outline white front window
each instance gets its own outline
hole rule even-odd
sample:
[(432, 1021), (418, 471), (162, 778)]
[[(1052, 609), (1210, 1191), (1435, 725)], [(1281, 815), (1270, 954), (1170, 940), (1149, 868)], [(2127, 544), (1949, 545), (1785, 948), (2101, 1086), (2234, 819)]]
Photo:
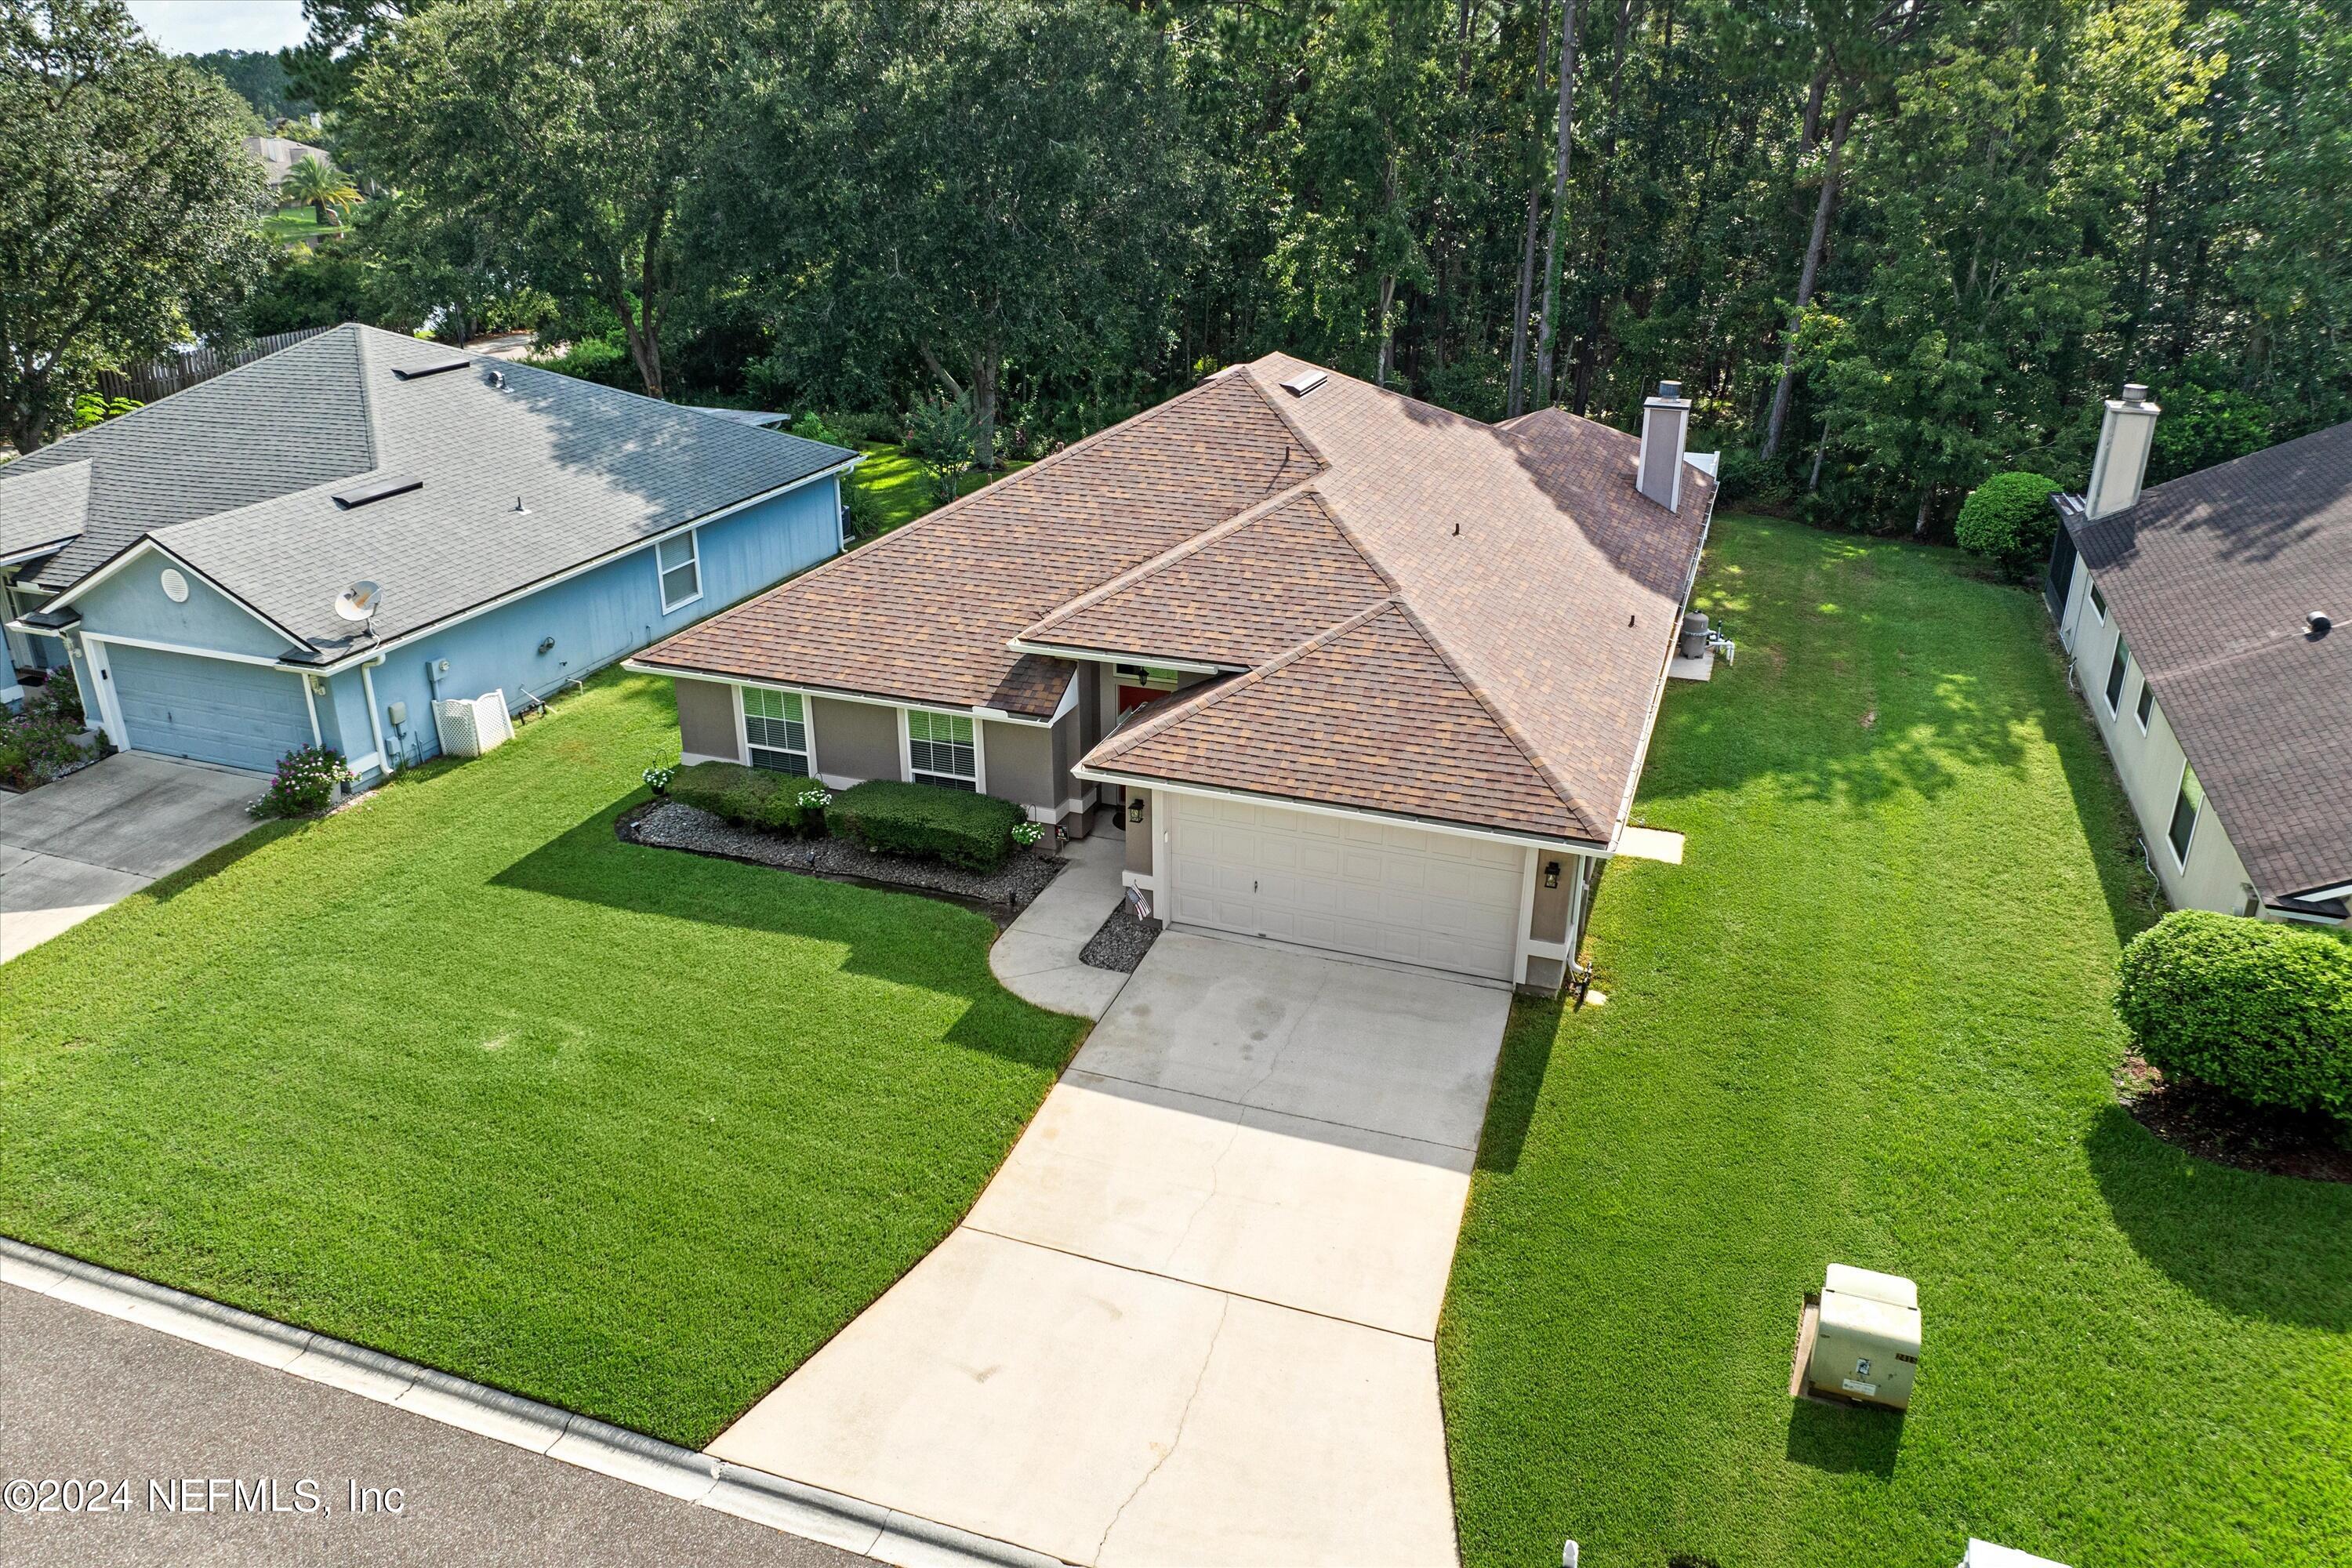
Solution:
[(697, 531), (691, 531), (656, 542), (656, 560), (663, 611), (667, 614), (701, 597)]
[(803, 698), (798, 694), (747, 687), (740, 689), (747, 756), (750, 766), (808, 777), (812, 772)]
[(912, 782), (974, 792), (979, 787), (973, 722), (970, 716), (908, 709), (906, 712), (909, 770)]

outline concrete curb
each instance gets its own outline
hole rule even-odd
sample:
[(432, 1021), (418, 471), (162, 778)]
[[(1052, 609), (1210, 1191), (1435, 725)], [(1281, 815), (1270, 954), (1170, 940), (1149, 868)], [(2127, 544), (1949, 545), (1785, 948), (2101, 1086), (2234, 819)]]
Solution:
[(1065, 1568), (1064, 1560), (697, 1452), (592, 1418), (0, 1236), (0, 1283), (43, 1294), (680, 1500), (907, 1568)]

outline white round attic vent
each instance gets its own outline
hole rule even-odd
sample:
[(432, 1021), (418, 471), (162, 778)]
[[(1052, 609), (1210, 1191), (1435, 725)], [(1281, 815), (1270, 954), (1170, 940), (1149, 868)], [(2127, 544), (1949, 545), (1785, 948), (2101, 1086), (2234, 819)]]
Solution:
[(166, 597), (175, 604), (183, 604), (188, 600), (190, 592), (188, 583), (181, 572), (175, 568), (166, 566), (160, 574), (160, 585)]

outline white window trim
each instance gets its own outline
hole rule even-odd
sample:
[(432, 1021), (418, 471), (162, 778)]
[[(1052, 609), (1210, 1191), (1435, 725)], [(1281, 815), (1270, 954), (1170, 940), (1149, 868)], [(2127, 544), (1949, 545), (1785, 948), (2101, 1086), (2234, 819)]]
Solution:
[[(656, 569), (657, 594), (660, 597), (663, 614), (667, 615), (700, 600), (704, 595), (704, 582), (700, 568), (698, 527), (656, 542), (651, 552)], [(695, 575), (695, 591), (689, 595), (674, 601), (669, 598), (666, 580), (668, 574), (686, 564), (692, 564)], [(681, 537), (687, 542), (689, 552), (688, 561), (664, 568), (661, 558), (664, 546)]]
[[(2118, 637), (2110, 651), (2108, 681), (2103, 685), (2102, 694), (2111, 719), (2120, 719), (2124, 692), (2128, 689), (2133, 665), (2125, 639)], [(2110, 683), (2113, 688), (2112, 693), (2105, 688)]]
[(922, 706), (902, 706), (898, 709), (898, 733), (899, 752), (899, 780), (910, 784), (917, 783), (911, 759), (911, 739), (909, 715), (918, 711), (952, 718), (968, 719), (971, 724), (974, 758), (973, 794), (987, 795), (985, 748), (985, 721), (969, 710)]
[[(2150, 721), (2154, 710), (2154, 701), (2144, 668), (2140, 670), (2139, 697), (2134, 704), (2135, 721), (2140, 733), (2145, 738), (2150, 731)], [(2147, 716), (2143, 718), (2143, 705)]]
[(2196, 829), (2201, 825), (2205, 804), (2201, 799), (2198, 805), (2184, 843), (2179, 846), (2172, 845), (2170, 829), (2171, 820), (2177, 814), (2189, 773), (2193, 771), (2190, 764), (2184, 759), (2180, 779), (2177, 782), (2171, 810), (2168, 814), (2166, 836), (2168, 848), (2172, 850), (2177, 869), (2185, 872), (2189, 853), (2194, 849)]
[(746, 694), (749, 689), (760, 689), (794, 697), (800, 703), (808, 770), (806, 777), (819, 781), (815, 729), (814, 721), (814, 705), (807, 694), (789, 689), (737, 683), (733, 686), (736, 751), (736, 760), (746, 768), (754, 766), (748, 737), (748, 713)]

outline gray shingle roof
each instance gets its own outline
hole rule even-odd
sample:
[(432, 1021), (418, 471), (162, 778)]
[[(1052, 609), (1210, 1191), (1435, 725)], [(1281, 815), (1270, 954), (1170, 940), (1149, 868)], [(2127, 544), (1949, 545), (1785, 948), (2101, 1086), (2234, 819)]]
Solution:
[(27, 474), (17, 483), (0, 495), (0, 561), (22, 557), (25, 552), (69, 542), (83, 531), (89, 505), (91, 466), (87, 460), (47, 465)]
[[(810, 477), (854, 457), (845, 450), (525, 366), (503, 363), (404, 382), (393, 371), (446, 359), (448, 348), (363, 326), (343, 326), (37, 453), (25, 462), (92, 459), (91, 528), (43, 574), (42, 585), (62, 589), (147, 534), (268, 617), (330, 655), (355, 646), (354, 628), (332, 614), (333, 596), (355, 578), (373, 578), (385, 591), (374, 634), (394, 637), (641, 542), (647, 536)], [(423, 489), (346, 510), (331, 499), (358, 478), (396, 473), (422, 475)], [(0, 470), (0, 516), (7, 511), (9, 467)]]
[[(2061, 508), (2076, 544), (2258, 890), (2270, 900), (2352, 881), (2352, 422), (2148, 489), (2135, 507), (2087, 522), (2072, 497)], [(2304, 617), (2315, 609), (2335, 616), (2338, 627), (2322, 639), (2308, 637)]]

